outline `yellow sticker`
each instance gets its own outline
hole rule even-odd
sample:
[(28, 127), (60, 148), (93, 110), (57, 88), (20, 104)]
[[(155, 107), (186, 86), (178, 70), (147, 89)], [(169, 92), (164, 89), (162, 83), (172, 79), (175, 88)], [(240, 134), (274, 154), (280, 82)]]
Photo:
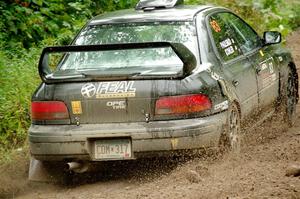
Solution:
[(81, 101), (72, 101), (71, 104), (72, 104), (72, 108), (73, 114), (77, 115), (82, 114), (82, 110)]
[(261, 50), (259, 51), (262, 57), (264, 57), (264, 52)]

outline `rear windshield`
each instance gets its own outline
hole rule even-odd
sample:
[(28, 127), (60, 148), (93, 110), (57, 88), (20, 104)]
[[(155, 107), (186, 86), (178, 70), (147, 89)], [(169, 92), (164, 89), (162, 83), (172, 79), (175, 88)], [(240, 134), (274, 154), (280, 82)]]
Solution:
[[(103, 73), (111, 73), (149, 75), (169, 75), (182, 73), (183, 63), (173, 50), (171, 47), (155, 48), (154, 48), (119, 50), (102, 51), (92, 52), (78, 52), (68, 53), (60, 64), (59, 69), (61, 71), (83, 71), (92, 70), (103, 71)], [(89, 26), (82, 31), (74, 42), (75, 45), (91, 45), (108, 44), (131, 43), (156, 42), (171, 42), (182, 43), (191, 50), (191, 52), (195, 53), (196, 45), (195, 30), (192, 22), (161, 22), (157, 23), (149, 23), (143, 24), (139, 23)]]

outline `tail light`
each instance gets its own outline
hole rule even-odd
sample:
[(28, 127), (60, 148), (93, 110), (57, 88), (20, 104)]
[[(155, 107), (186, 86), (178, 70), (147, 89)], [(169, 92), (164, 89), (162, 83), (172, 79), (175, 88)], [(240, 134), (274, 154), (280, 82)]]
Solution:
[(172, 96), (167, 97), (163, 97), (159, 98), (156, 102), (156, 107), (155, 114), (157, 115), (178, 114), (185, 114), (199, 112), (211, 109), (212, 105), (210, 100), (206, 95), (200, 94), (195, 94), (193, 95)]
[(32, 102), (31, 105), (31, 112), (32, 120), (60, 120), (69, 119), (69, 114), (68, 110), (66, 106), (63, 102), (57, 101), (41, 101), (37, 102)]

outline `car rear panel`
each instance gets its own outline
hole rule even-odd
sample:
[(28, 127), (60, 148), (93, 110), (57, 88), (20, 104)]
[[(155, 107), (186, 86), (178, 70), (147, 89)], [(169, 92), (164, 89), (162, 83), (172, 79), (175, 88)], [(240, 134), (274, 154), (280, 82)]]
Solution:
[(98, 82), (57, 84), (55, 87), (55, 91), (52, 99), (64, 101), (68, 107), (71, 119), (71, 123), (89, 124), (106, 123), (131, 122), (137, 122), (144, 121), (149, 118), (153, 111), (152, 102), (154, 99), (152, 95), (153, 91), (152, 85), (152, 81), (102, 81)]
[(32, 101), (62, 101), (67, 105), (69, 112), (72, 124), (91, 124), (112, 123), (147, 122), (155, 120), (169, 120), (199, 117), (213, 113), (214, 109), (203, 112), (193, 114), (173, 115), (155, 115), (155, 103), (160, 97), (171, 96), (185, 95), (202, 93), (209, 96), (213, 104), (222, 102), (223, 98), (221, 95), (218, 84), (215, 82), (211, 85), (207, 85), (208, 82), (204, 79), (195, 78), (188, 78), (181, 80), (148, 80), (106, 81), (88, 82), (45, 84), (40, 87), (35, 94)]

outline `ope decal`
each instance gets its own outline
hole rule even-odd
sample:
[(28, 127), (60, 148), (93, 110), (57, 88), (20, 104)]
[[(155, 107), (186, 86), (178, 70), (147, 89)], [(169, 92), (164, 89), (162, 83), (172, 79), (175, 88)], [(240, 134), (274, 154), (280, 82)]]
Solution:
[(126, 102), (124, 101), (109, 101), (109, 103), (108, 101), (106, 105), (109, 107), (112, 107), (112, 109), (117, 110), (122, 109), (126, 109)]

